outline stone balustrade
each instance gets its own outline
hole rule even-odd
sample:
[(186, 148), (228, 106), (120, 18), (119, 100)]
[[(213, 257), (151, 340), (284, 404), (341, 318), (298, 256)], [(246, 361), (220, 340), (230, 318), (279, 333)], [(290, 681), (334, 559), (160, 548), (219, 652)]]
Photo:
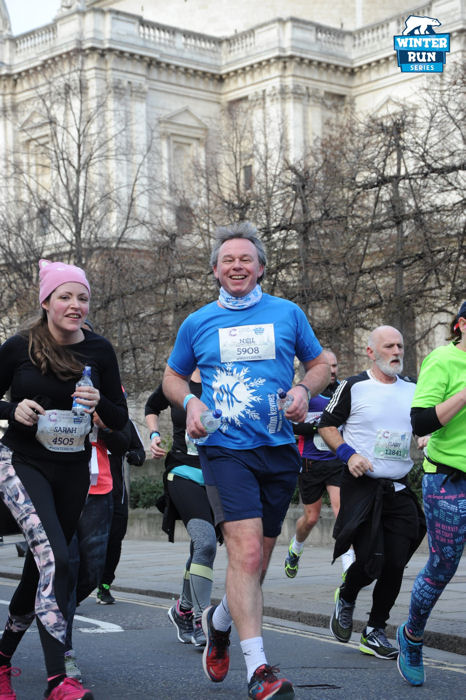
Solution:
[[(370, 52), (371, 54), (378, 46), (382, 49), (388, 46), (391, 48), (393, 44), (393, 37), (402, 33), (406, 17), (406, 13), (391, 18), (388, 20), (361, 28), (352, 32), (352, 47), (351, 58), (356, 62)], [(432, 3), (428, 3), (420, 8), (416, 8), (416, 14), (423, 16), (429, 16), (432, 12)]]
[(225, 52), (228, 55), (232, 57), (239, 54), (248, 54), (250, 51), (255, 49), (255, 39), (256, 35), (254, 30), (249, 30), (232, 36), (224, 40)]
[(43, 48), (47, 48), (55, 43), (57, 33), (55, 24), (50, 24), (33, 31), (28, 32), (17, 37), (15, 43), (16, 53), (21, 54), (32, 50), (36, 51), (38, 47)]
[[(136, 47), (141, 54), (156, 54), (160, 59), (209, 69), (216, 72), (229, 71), (254, 61), (260, 61), (278, 55), (282, 56), (293, 54), (313, 60), (320, 59), (348, 66), (359, 64), (368, 53), (381, 55), (393, 52), (392, 35), (402, 32), (405, 15), (400, 15), (383, 22), (365, 27), (352, 32), (294, 18), (275, 20), (225, 38), (220, 38), (167, 26), (144, 20), (139, 16), (108, 10), (103, 14), (102, 10), (90, 8), (86, 13), (78, 13), (57, 18), (56, 22), (11, 39), (12, 45), (9, 52), (10, 66), (23, 61), (27, 55), (33, 52), (36, 56), (48, 52), (58, 52), (64, 43), (68, 46), (79, 37), (87, 46), (103, 44), (123, 50)], [(416, 11), (428, 15), (431, 11), (431, 2)]]
[(139, 34), (141, 38), (156, 45), (165, 46), (176, 46), (176, 29), (156, 24), (152, 22), (141, 21), (139, 24)]
[(198, 52), (211, 54), (217, 58), (220, 54), (221, 42), (215, 38), (205, 35), (183, 32), (182, 39), (183, 37), (183, 45), (189, 52)]

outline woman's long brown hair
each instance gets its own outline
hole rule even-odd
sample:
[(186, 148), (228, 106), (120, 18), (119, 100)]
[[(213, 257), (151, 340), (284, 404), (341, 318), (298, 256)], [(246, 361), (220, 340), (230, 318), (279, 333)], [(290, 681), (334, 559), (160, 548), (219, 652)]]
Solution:
[(28, 337), (28, 352), (32, 363), (37, 366), (42, 374), (50, 372), (54, 374), (61, 380), (66, 381), (72, 379), (79, 379), (82, 373), (84, 365), (78, 361), (71, 351), (58, 343), (50, 332), (48, 326), (47, 313), (43, 308), (41, 315), (21, 332)]

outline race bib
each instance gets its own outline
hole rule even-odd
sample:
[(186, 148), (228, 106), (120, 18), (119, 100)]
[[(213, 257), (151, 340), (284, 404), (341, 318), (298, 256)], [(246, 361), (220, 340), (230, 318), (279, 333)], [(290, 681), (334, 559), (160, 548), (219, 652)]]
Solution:
[(318, 421), (322, 415), (322, 411), (317, 411), (319, 412), (308, 412), (305, 421), (305, 423), (312, 423)]
[[(313, 443), (315, 448), (320, 451), (327, 452), (331, 451), (328, 445), (323, 439), (317, 431), (313, 437)], [(316, 423), (320, 419), (322, 415), (322, 410), (317, 412), (308, 412), (304, 423)]]
[(78, 452), (85, 450), (85, 441), (86, 435), (91, 431), (91, 419), (89, 414), (76, 416), (71, 410), (47, 410), (45, 415), (39, 415), (37, 427), (36, 439), (47, 449), (54, 452)]
[(330, 449), (326, 442), (323, 439), (317, 432), (313, 439), (314, 445), (317, 450), (326, 452), (330, 451)]
[(255, 325), (243, 326), (219, 329), (219, 335), (220, 357), (222, 363), (238, 361), (250, 361), (275, 359), (275, 347), (274, 324), (259, 324)]
[(376, 436), (376, 440), (374, 448), (374, 456), (380, 459), (406, 461), (409, 457), (409, 453), (411, 433), (401, 433), (382, 429), (378, 429)]

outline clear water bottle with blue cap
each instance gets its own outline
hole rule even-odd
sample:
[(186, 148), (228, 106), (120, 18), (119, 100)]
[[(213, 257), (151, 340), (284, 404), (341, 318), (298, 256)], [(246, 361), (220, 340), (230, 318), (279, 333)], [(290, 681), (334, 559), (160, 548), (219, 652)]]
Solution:
[(203, 426), (207, 433), (207, 435), (203, 437), (197, 438), (189, 437), (193, 444), (197, 445), (201, 445), (208, 439), (209, 435), (213, 433), (220, 427), (221, 423), (222, 413), (221, 409), (215, 409), (213, 410), (207, 410), (202, 413), (200, 417), (201, 422)]
[(278, 388), (276, 396), (277, 396), (277, 403), (279, 410), (286, 411), (289, 406), (293, 403), (293, 396), (288, 395), (282, 388)]
[[(91, 367), (86, 365), (83, 370), (82, 375), (80, 379), (76, 384), (76, 388), (83, 386), (93, 386), (91, 378)], [(73, 397), (72, 410), (73, 414), (78, 415), (85, 415), (86, 413), (85, 409), (88, 409), (88, 407), (80, 403), (78, 397)]]

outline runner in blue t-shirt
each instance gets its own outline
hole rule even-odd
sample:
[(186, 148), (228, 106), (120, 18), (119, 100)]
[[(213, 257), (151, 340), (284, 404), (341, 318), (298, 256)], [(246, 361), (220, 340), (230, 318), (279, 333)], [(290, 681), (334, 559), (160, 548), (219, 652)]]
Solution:
[[(260, 285), (266, 265), (266, 255), (255, 228), (249, 223), (219, 228), (210, 261), (220, 289), (219, 299), (191, 314), (181, 326), (165, 372), (163, 390), (169, 401), (185, 407), (187, 432), (194, 438), (207, 436), (200, 418), (204, 410), (222, 410), (222, 424), (198, 449), (207, 491), (217, 525), (221, 526), (228, 553), (226, 593), (220, 605), (204, 610), (203, 626), (207, 641), (203, 657), (203, 666), (207, 676), (215, 682), (223, 681), (229, 668), (229, 637), (232, 620), (236, 625), (247, 668), (249, 698), (294, 697), (293, 686), (267, 663), (262, 640), (262, 582), (295, 486), (301, 463), (290, 421), (303, 421), (310, 396), (318, 394), (329, 383), (330, 371), (320, 346), (302, 310), (292, 302), (262, 293)], [(203, 391), (200, 400), (189, 393), (188, 380), (196, 365), (200, 368)], [(295, 356), (302, 362), (305, 372), (302, 382), (292, 387)], [(293, 400), (284, 412), (276, 399), (278, 388), (283, 388)]]

